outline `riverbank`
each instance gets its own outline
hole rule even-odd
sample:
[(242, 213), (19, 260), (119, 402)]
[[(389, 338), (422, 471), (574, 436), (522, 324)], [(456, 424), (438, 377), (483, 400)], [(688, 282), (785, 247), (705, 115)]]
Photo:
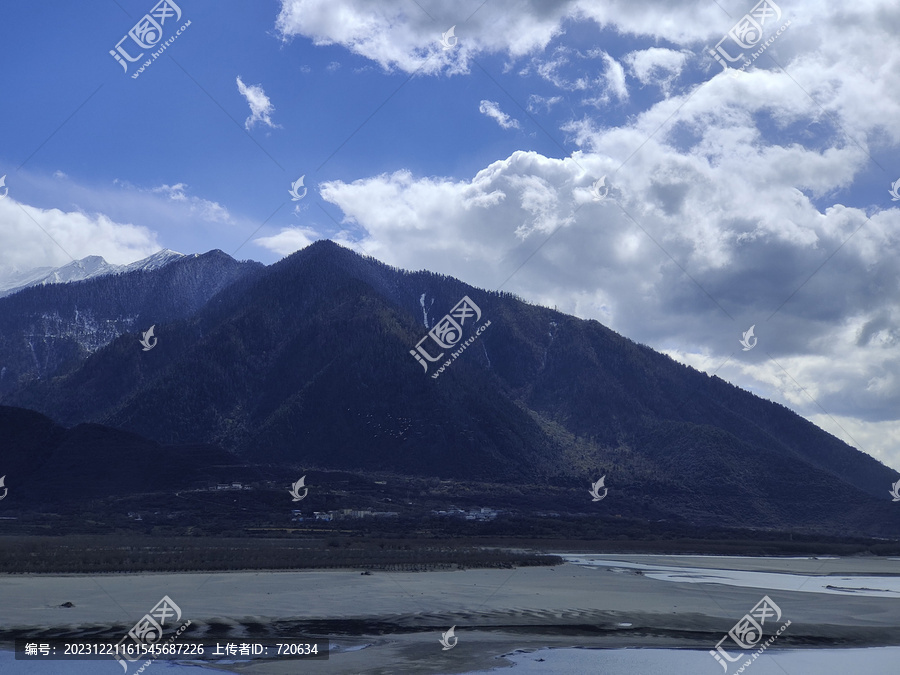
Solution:
[[(191, 635), (236, 643), (256, 635), (326, 637), (357, 650), (334, 653), (328, 661), (304, 663), (304, 673), (465, 673), (512, 664), (497, 656), (522, 649), (581, 646), (611, 649), (633, 647), (710, 649), (767, 593), (791, 623), (773, 649), (824, 647), (868, 647), (900, 645), (900, 605), (895, 598), (871, 596), (853, 587), (853, 579), (882, 579), (886, 591), (897, 579), (900, 562), (891, 558), (714, 558), (699, 556), (606, 556), (600, 564), (568, 563), (558, 566), (412, 573), (377, 572), (370, 575), (345, 570), (86, 576), (0, 576), (0, 636), (6, 643), (15, 637), (90, 634), (121, 636), (163, 596), (169, 596), (192, 622)], [(757, 582), (744, 586), (716, 582), (716, 570), (766, 572), (800, 585), (800, 590), (787, 590), (782, 582), (767, 590)], [(226, 668), (233, 672), (280, 675), (297, 671), (296, 661), (237, 663)], [(656, 579), (658, 566), (680, 567), (692, 582), (678, 582), (671, 573)], [(452, 649), (443, 649), (439, 639), (453, 625), (458, 641)], [(825, 576), (833, 580), (841, 598), (816, 590)], [(698, 581), (697, 567), (708, 572)]]

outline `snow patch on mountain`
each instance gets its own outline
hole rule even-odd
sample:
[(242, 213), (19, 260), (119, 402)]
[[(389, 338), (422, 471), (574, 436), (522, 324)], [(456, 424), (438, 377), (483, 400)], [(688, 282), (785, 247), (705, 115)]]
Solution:
[(420, 304), (422, 308), (424, 325), (426, 328), (430, 328), (429, 321), (428, 311), (435, 301), (432, 297), (430, 305), (426, 308), (426, 293), (422, 293), (420, 297)]
[(24, 330), (22, 335), (25, 342), (29, 346), (34, 357), (37, 372), (42, 378), (46, 373), (46, 363), (37, 359), (37, 353), (48, 354), (52, 351), (52, 345), (59, 340), (72, 340), (88, 353), (98, 351), (123, 334), (134, 331), (137, 316), (128, 314), (112, 318), (97, 319), (91, 310), (75, 310), (74, 320), (61, 316), (58, 312), (44, 313), (32, 319), (32, 323)]

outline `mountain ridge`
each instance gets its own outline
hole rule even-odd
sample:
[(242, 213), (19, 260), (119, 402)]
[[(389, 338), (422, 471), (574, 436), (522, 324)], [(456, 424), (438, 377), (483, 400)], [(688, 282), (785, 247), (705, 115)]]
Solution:
[[(5, 396), (2, 402), (41, 411), (65, 424), (100, 423), (136, 433), (160, 443), (215, 443), (247, 460), (340, 470), (375, 471), (520, 484), (578, 485), (608, 474), (607, 485), (638, 514), (659, 498), (671, 516), (713, 524), (745, 526), (748, 518), (758, 527), (850, 528), (879, 536), (899, 531), (887, 490), (897, 473), (788, 410), (629, 340), (600, 324), (520, 301), (512, 294), (486, 291), (435, 273), (401, 271), (328, 242), (318, 242), (272, 265), (238, 277), (195, 311), (157, 327), (158, 346), (142, 353), (134, 335), (120, 335), (77, 368), (50, 381), (32, 381)], [(466, 295), (492, 324), (435, 380), (410, 353), (442, 312), (449, 312)]]
[[(157, 269), (187, 256), (165, 248), (133, 263), (118, 265), (109, 263), (101, 256), (91, 255), (59, 267), (40, 267), (20, 273), (15, 273), (0, 281), (0, 298), (13, 294), (25, 288), (50, 284), (68, 283), (115, 274), (120, 274), (136, 271)], [(199, 254), (193, 254), (194, 258)]]
[(51, 378), (82, 366), (88, 357), (122, 335), (132, 331), (145, 330), (152, 324), (190, 315), (206, 303), (209, 298), (241, 276), (252, 273), (263, 267), (260, 263), (236, 261), (221, 251), (216, 250), (201, 254), (179, 257), (164, 265), (66, 283), (32, 286), (0, 299), (0, 397), (30, 381)]

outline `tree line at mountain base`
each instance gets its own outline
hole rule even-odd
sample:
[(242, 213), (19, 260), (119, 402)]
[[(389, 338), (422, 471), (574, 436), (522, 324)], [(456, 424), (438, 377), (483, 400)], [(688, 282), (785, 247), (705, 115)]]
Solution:
[(77, 535), (64, 537), (28, 536), (9, 536), (0, 538), (0, 573), (13, 574), (60, 573), (169, 572), (314, 569), (358, 569), (362, 572), (389, 571), (411, 572), (476, 568), (506, 568), (561, 564), (563, 559), (552, 555), (485, 547), (473, 541), (456, 545), (437, 544), (433, 541), (413, 541), (335, 537), (302, 540), (262, 538), (224, 539), (220, 538)]
[(15, 535), (0, 537), (0, 574), (114, 573), (326, 569), (357, 569), (363, 572), (406, 572), (498, 568), (562, 564), (562, 558), (546, 552), (746, 555), (769, 556), (824, 555), (899, 555), (899, 543), (866, 541), (792, 541), (778, 538), (769, 533), (755, 540), (743, 539), (706, 540), (702, 539), (634, 540), (585, 539), (465, 536), (450, 539), (430, 537), (408, 538), (361, 537), (346, 533), (333, 533), (323, 537), (289, 535), (239, 538), (129, 535), (99, 535), (45, 536)]

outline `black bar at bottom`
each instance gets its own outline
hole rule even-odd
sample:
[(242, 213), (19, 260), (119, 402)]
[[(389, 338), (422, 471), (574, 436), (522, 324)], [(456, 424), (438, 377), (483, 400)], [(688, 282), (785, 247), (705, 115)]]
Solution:
[(329, 660), (329, 641), (320, 639), (289, 638), (239, 639), (185, 638), (169, 643), (165, 638), (153, 644), (141, 644), (129, 641), (123, 643), (110, 639), (61, 639), (57, 638), (36, 640), (20, 639), (15, 640), (15, 659), (30, 661), (69, 660), (106, 660), (118, 657), (128, 663), (139, 665), (148, 660), (169, 659), (200, 661), (267, 659), (285, 658), (311, 660)]

